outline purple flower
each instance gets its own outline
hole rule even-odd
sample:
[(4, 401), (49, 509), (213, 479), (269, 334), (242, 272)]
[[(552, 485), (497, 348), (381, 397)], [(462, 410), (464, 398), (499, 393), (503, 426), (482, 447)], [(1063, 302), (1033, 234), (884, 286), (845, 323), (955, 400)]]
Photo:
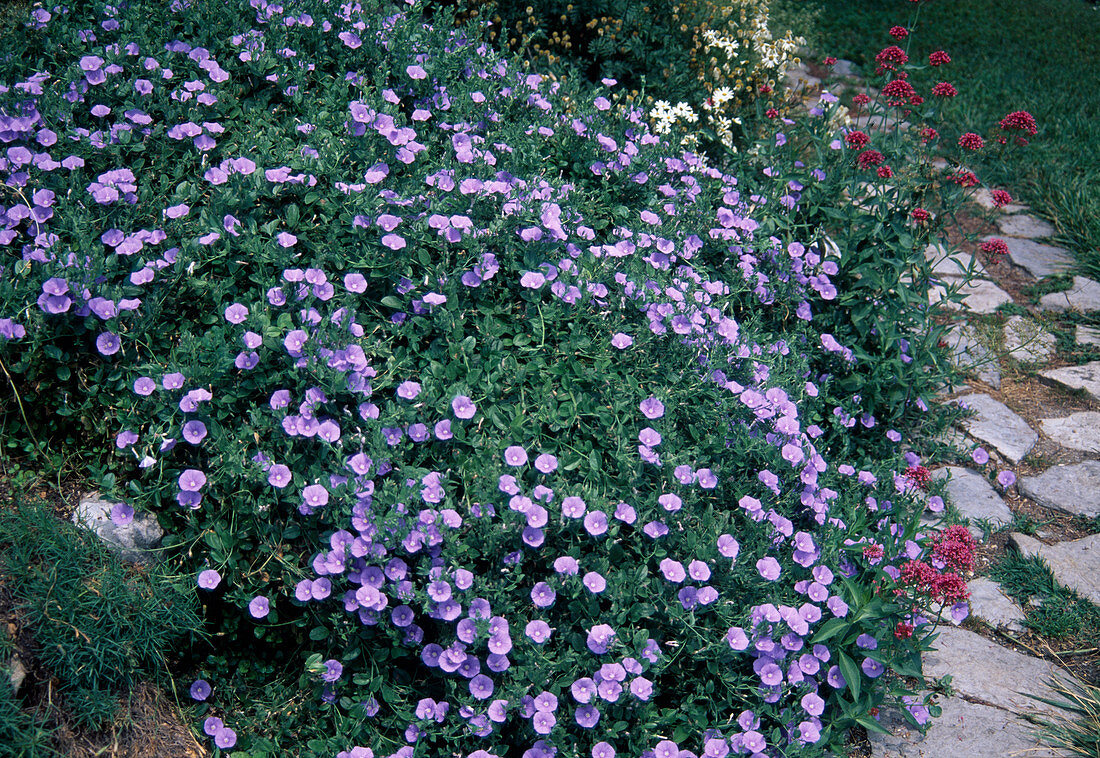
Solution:
[(233, 303), (226, 308), (224, 312), (225, 319), (230, 323), (235, 325), (244, 322), (247, 318), (249, 314), (248, 308), (242, 304), (238, 303)]
[(614, 516), (615, 518), (627, 524), (634, 524), (637, 518), (635, 509), (627, 503), (623, 502), (618, 504)]
[(427, 72), (419, 65), (414, 64), (406, 67), (406, 73), (411, 79), (420, 80), (427, 78)]
[(770, 556), (758, 560), (756, 564), (760, 576), (770, 581), (774, 581), (779, 578), (781, 571), (780, 565), (775, 558)]
[(622, 350), (632, 345), (634, 341), (632, 337), (624, 333), (620, 332), (614, 335), (611, 340), (612, 347)]
[(278, 244), (282, 247), (287, 248), (291, 247), (297, 243), (298, 239), (295, 235), (287, 232), (280, 232), (276, 238)]
[(188, 492), (198, 492), (206, 483), (207, 479), (205, 475), (202, 471), (194, 469), (186, 469), (180, 475), (178, 479), (178, 484), (181, 491)]
[(971, 456), (974, 462), (979, 465), (985, 465), (990, 459), (988, 452), (984, 448), (978, 447), (973, 450)]
[(197, 580), (198, 586), (203, 589), (210, 590), (217, 588), (221, 581), (222, 577), (215, 569), (206, 569), (199, 573)]
[(556, 573), (563, 575), (576, 575), (579, 571), (579, 565), (575, 558), (568, 556), (561, 556), (554, 561), (554, 568)]
[(608, 517), (601, 511), (595, 510), (587, 513), (584, 518), (584, 526), (587, 532), (592, 536), (600, 536), (606, 533), (608, 529)]
[(600, 718), (600, 712), (594, 706), (588, 705), (577, 707), (575, 714), (575, 719), (577, 724), (584, 728), (591, 728), (596, 726)]
[(1011, 486), (1016, 482), (1016, 477), (1013, 471), (1009, 470), (1001, 470), (997, 476), (997, 481), (1004, 489)]
[(266, 618), (269, 614), (270, 610), (270, 602), (265, 596), (256, 596), (249, 602), (249, 611), (252, 617), (258, 619)]
[(536, 644), (543, 644), (549, 639), (552, 633), (552, 629), (545, 621), (539, 620), (535, 620), (528, 623), (525, 628), (525, 635), (529, 638)]
[(554, 456), (547, 453), (543, 453), (536, 457), (534, 465), (536, 469), (545, 474), (553, 473), (558, 467), (558, 459)]
[(547, 582), (537, 582), (531, 591), (531, 599), (535, 606), (541, 608), (547, 608), (554, 604), (557, 595)]
[(324, 662), (325, 670), (322, 674), (322, 679), (327, 682), (335, 682), (339, 680), (343, 672), (343, 668), (342, 664), (334, 659), (329, 659)]
[(99, 353), (105, 356), (110, 356), (116, 354), (119, 350), (121, 346), (120, 338), (116, 334), (109, 332), (104, 332), (99, 334), (96, 340), (96, 346)]
[(327, 504), (329, 500), (329, 493), (322, 484), (315, 484), (305, 487), (302, 491), (303, 502), (311, 508), (321, 507)]
[(196, 701), (203, 701), (207, 699), (211, 693), (212, 690), (210, 685), (205, 679), (196, 679), (190, 687), (190, 696)]
[(112, 523), (118, 526), (123, 526), (132, 522), (134, 515), (134, 509), (126, 503), (117, 503), (112, 507), (111, 514), (111, 519)]
[(451, 407), (456, 417), (460, 419), (470, 419), (476, 414), (476, 406), (469, 397), (463, 395), (459, 395), (452, 400)]
[(870, 678), (875, 679), (884, 674), (885, 668), (883, 664), (870, 658), (864, 658), (861, 667), (862, 671)]
[(403, 249), (406, 245), (405, 239), (399, 235), (391, 233), (383, 236), (381, 240), (384, 245), (392, 250), (398, 250)]
[(591, 758), (615, 758), (616, 752), (612, 745), (606, 742), (599, 742), (594, 745), (591, 752)]
[(203, 729), (206, 734), (212, 737), (217, 733), (217, 731), (224, 728), (224, 723), (220, 718), (212, 716), (205, 719), (203, 725)]
[(151, 378), (142, 376), (135, 380), (133, 387), (135, 393), (141, 396), (149, 396), (156, 388), (156, 383)]
[(471, 695), (480, 700), (485, 700), (492, 696), (495, 688), (493, 680), (484, 674), (479, 674), (471, 678), (468, 687)]
[(678, 583), (683, 582), (687, 575), (682, 564), (669, 558), (665, 558), (660, 563), (660, 570), (667, 581)]
[(421, 385), (415, 381), (407, 380), (398, 386), (396, 393), (398, 397), (407, 400), (413, 400), (421, 393)]
[(563, 516), (574, 519), (578, 519), (582, 518), (586, 511), (586, 504), (582, 498), (575, 496), (568, 496), (562, 502), (561, 507)]
[(521, 466), (527, 463), (528, 459), (527, 452), (521, 446), (509, 446), (504, 452), (504, 460), (507, 465), (515, 467)]
[(665, 409), (663, 403), (655, 397), (650, 397), (645, 399), (641, 402), (639, 407), (642, 413), (649, 419), (656, 419), (663, 416)]
[(546, 281), (545, 276), (536, 272), (528, 272), (523, 273), (520, 279), (521, 286), (532, 289), (537, 289), (542, 287)]
[(207, 429), (204, 423), (195, 419), (193, 419), (184, 424), (182, 431), (182, 435), (187, 442), (194, 445), (199, 444), (207, 435)]
[(286, 465), (280, 464), (274, 464), (268, 471), (268, 482), (273, 486), (280, 489), (284, 488), (290, 483), (292, 476), (291, 470)]
[(237, 736), (234, 730), (227, 727), (223, 727), (217, 731), (214, 737), (216, 746), (223, 750), (232, 748), (237, 743)]
[(583, 577), (582, 582), (587, 589), (594, 594), (602, 593), (606, 588), (606, 581), (603, 576), (596, 572), (588, 572)]

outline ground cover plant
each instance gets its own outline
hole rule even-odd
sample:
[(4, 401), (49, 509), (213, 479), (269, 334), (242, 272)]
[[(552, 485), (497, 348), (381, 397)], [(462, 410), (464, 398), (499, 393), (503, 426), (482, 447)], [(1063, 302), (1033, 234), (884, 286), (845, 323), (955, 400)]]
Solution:
[[(939, 48), (949, 51), (956, 70), (967, 71), (966, 82), (956, 82), (958, 94), (953, 105), (965, 123), (988, 124), (1002, 117), (1005, 101), (1032, 113), (1042, 127), (1033, 145), (1010, 160), (984, 160), (980, 153), (971, 158), (971, 168), (981, 167), (982, 178), (992, 186), (1002, 185), (1043, 213), (1049, 213), (1060, 235), (1091, 277), (1100, 273), (1100, 195), (1098, 189), (1100, 131), (1096, 98), (1079, 98), (1078, 88), (1088, 91), (1100, 83), (1094, 62), (1100, 54), (1100, 18), (1094, 5), (1076, 0), (1044, 0), (1040, 2), (921, 3), (920, 37), (898, 43), (916, 60)], [(900, 23), (895, 6), (865, 0), (846, 2), (822, 0), (813, 30), (802, 30), (825, 55), (851, 59), (860, 65), (864, 74), (872, 75), (876, 69), (875, 56), (881, 48), (871, 31)], [(937, 83), (936, 71), (914, 72), (912, 83), (920, 89)]]
[[(962, 528), (931, 538), (917, 533), (927, 474), (914, 454), (899, 455), (902, 433), (932, 426), (927, 401), (945, 378), (924, 247), (935, 225), (916, 214), (911, 187), (887, 188), (886, 154), (899, 170), (921, 143), (893, 138), (878, 152), (838, 129), (835, 97), (797, 123), (764, 114), (765, 143), (736, 165), (682, 150), (679, 135), (660, 136), (610, 77), (591, 89), (576, 81), (555, 82), (492, 50), (480, 30), (386, 3), (189, 3), (35, 9), (4, 70), (3, 177), (12, 196), (4, 209), (0, 353), (20, 417), (44, 439), (73, 432), (114, 451), (92, 474), (117, 499), (116, 522), (150, 510), (168, 530), (168, 561), (193, 578), (211, 640), (187, 649), (186, 685), (211, 746), (224, 754), (541, 756), (814, 755), (843, 744), (848, 726), (876, 729), (878, 708), (898, 702), (916, 725), (936, 710), (913, 694), (936, 612), (961, 621), (972, 542)], [(937, 212), (961, 183), (924, 191), (920, 201)], [(836, 201), (845, 193), (861, 201), (846, 220)]]

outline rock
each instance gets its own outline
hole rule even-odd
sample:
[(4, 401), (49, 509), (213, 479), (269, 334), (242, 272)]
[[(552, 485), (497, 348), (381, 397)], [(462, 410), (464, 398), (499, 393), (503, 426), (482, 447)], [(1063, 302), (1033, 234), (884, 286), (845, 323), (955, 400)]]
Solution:
[(1083, 390), (1094, 400), (1100, 400), (1100, 361), (1094, 361), (1082, 365), (1053, 369), (1041, 372), (1042, 376), (1068, 388)]
[(1027, 214), (1001, 216), (997, 221), (998, 226), (1003, 234), (1010, 237), (1033, 238), (1044, 238), (1053, 236), (1056, 230), (1051, 224)]
[(1075, 340), (1078, 345), (1087, 346), (1100, 346), (1100, 329), (1093, 327), (1078, 325), (1075, 332)]
[(95, 496), (88, 496), (80, 502), (72, 517), (73, 523), (90, 529), (124, 560), (137, 563), (150, 563), (156, 560), (155, 550), (164, 534), (155, 518), (149, 514), (135, 514), (132, 521), (125, 525), (116, 525), (111, 518), (111, 511), (115, 503), (100, 499)]
[(951, 352), (952, 363), (962, 371), (973, 371), (979, 379), (997, 389), (1000, 389), (1001, 379), (1000, 367), (994, 352), (979, 340), (977, 331), (973, 326), (965, 324), (956, 324), (945, 334), (945, 340)]
[[(1100, 453), (1100, 413), (1094, 412), (1079, 412), (1063, 418), (1044, 419), (1040, 421), (1042, 432), (1063, 447), (1088, 452)], [(1095, 483), (1100, 487), (1100, 482)]]
[(1026, 210), (1026, 205), (1014, 203), (1009, 203), (1002, 206), (998, 206), (994, 203), (991, 190), (984, 187), (980, 187), (974, 191), (971, 199), (980, 206), (988, 210), (998, 210), (1004, 213), (1016, 213), (1020, 211)]
[(1038, 434), (1028, 426), (1026, 422), (1006, 406), (986, 394), (973, 394), (958, 398), (954, 401), (974, 411), (977, 415), (972, 418), (964, 420), (963, 424), (970, 435), (990, 444), (1007, 459), (1014, 463), (1019, 463), (1031, 450), (1038, 441)]
[[(1009, 257), (1013, 264), (1024, 269), (1036, 279), (1041, 279), (1048, 276), (1067, 273), (1074, 267), (1074, 261), (1071, 255), (1065, 249), (1036, 242), (1030, 239), (1010, 237), (1004, 240), (1009, 250)], [(994, 239), (991, 235), (984, 238), (984, 240)]]
[(971, 615), (980, 619), (988, 625), (994, 627), (1004, 627), (1012, 631), (1022, 631), (1021, 622), (1024, 618), (1024, 614), (1012, 600), (1002, 592), (999, 585), (988, 577), (977, 577), (966, 584), (970, 594), (970, 607)]
[(1057, 338), (1052, 334), (1041, 327), (1036, 321), (1017, 315), (1009, 317), (1004, 326), (1004, 347), (1006, 352), (1019, 363), (1030, 364), (1045, 363), (1053, 353), (1057, 344)]
[[(1041, 505), (1066, 513), (1092, 518), (1100, 515), (1100, 462), (1090, 460), (1078, 464), (1055, 466), (1034, 477), (1022, 477), (1019, 481), (1019, 492)], [(1087, 430), (1094, 438), (1100, 434), (1100, 426)], [(1100, 417), (1097, 413), (1074, 415)]]
[(1039, 303), (1040, 309), (1058, 312), (1063, 312), (1068, 310), (1085, 311), (1100, 310), (1100, 283), (1084, 277), (1074, 276), (1071, 288), (1067, 291), (1050, 293), (1042, 296)]
[(1045, 561), (1059, 583), (1094, 603), (1100, 604), (1100, 534), (1090, 535), (1077, 540), (1058, 543), (1048, 546), (1029, 536), (1013, 532), (1009, 537), (1023, 556), (1037, 555)]
[(945, 697), (939, 701), (943, 713), (938, 719), (933, 719), (925, 736), (910, 725), (898, 711), (887, 711), (883, 715), (880, 723), (890, 731), (890, 736), (869, 731), (872, 758), (1004, 758), (1008, 756), (1026, 756), (1030, 758), (1058, 758), (1064, 754), (1044, 745), (1027, 722), (997, 707), (969, 702), (959, 697)]
[(932, 474), (932, 479), (937, 480), (949, 477), (946, 486), (946, 498), (963, 517), (973, 521), (986, 520), (995, 525), (1003, 525), (1012, 522), (1012, 513), (1004, 501), (984, 476), (974, 471), (954, 466), (949, 466), (935, 470)]
[(840, 77), (854, 77), (858, 76), (859, 67), (853, 61), (842, 59), (838, 59), (832, 67), (833, 74)]
[(9, 678), (13, 694), (17, 694), (29, 672), (25, 665), (18, 654), (13, 654), (10, 660), (9, 671)]
[[(979, 279), (958, 287), (962, 280), (952, 278), (947, 280), (946, 284), (956, 287), (963, 298), (962, 308), (975, 313), (984, 314), (994, 313), (1000, 305), (1012, 302), (1012, 298), (995, 284), (989, 281)], [(937, 285), (929, 289), (929, 304), (934, 304), (943, 299), (946, 293), (945, 286)], [(956, 310), (960, 307), (954, 303), (945, 303), (946, 307)]]
[(1062, 710), (1030, 698), (1028, 694), (1053, 699), (1060, 699), (1048, 682), (1055, 674), (1064, 680), (1073, 681), (1072, 675), (1060, 667), (1046, 661), (1007, 649), (976, 633), (959, 628), (947, 626), (941, 628), (934, 644), (937, 649), (924, 655), (924, 675), (935, 679), (952, 675), (952, 688), (957, 695), (970, 699), (977, 699), (990, 705), (1020, 714), (1040, 713), (1055, 717), (1066, 714)]
[(925, 257), (932, 266), (932, 273), (940, 278), (961, 279), (972, 278), (976, 276), (982, 276), (986, 273), (982, 264), (973, 256), (965, 252), (957, 251), (952, 255), (942, 244), (932, 243), (925, 248)]
[(800, 68), (792, 68), (785, 73), (785, 82), (787, 90), (807, 90), (814, 89), (820, 86), (822, 80), (810, 74), (804, 69)]

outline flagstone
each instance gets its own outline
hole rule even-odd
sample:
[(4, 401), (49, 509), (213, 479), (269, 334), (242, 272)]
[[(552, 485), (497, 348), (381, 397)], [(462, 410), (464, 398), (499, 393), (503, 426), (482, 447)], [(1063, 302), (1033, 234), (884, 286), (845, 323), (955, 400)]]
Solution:
[(972, 394), (957, 398), (954, 402), (964, 406), (975, 412), (975, 416), (962, 422), (966, 430), (970, 435), (987, 443), (1013, 463), (1018, 463), (1028, 454), (1038, 441), (1038, 434), (1028, 426), (1024, 420), (1005, 405), (985, 394)]

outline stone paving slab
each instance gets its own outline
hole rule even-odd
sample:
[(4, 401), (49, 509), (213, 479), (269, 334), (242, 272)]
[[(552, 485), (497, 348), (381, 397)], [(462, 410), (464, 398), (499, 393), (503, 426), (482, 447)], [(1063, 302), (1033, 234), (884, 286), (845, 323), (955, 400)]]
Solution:
[(1085, 311), (1100, 310), (1100, 283), (1084, 277), (1074, 276), (1072, 285), (1070, 289), (1062, 292), (1049, 293), (1040, 297), (1039, 309), (1057, 312), (1063, 312), (1068, 310)]
[(1010, 538), (1024, 557), (1039, 555), (1050, 568), (1058, 582), (1096, 604), (1100, 604), (1100, 534), (1088, 536), (1077, 540), (1058, 543), (1054, 545), (1046, 545), (1034, 538), (1018, 533), (1011, 533)]
[(1025, 618), (1023, 611), (1004, 593), (996, 582), (986, 577), (978, 577), (967, 583), (967, 588), (970, 593), (969, 599), (971, 616), (980, 619), (991, 627), (1003, 627), (1011, 631), (1021, 631), (1023, 627), (1020, 622)]
[(1092, 518), (1100, 514), (1100, 461), (1085, 461), (1078, 464), (1055, 466), (1034, 477), (1022, 477), (1019, 481), (1020, 493), (1042, 505), (1066, 513)]
[(1082, 325), (1077, 325), (1075, 332), (1075, 340), (1078, 345), (1087, 346), (1100, 346), (1100, 328), (1091, 327)]
[(993, 201), (992, 192), (989, 188), (983, 187), (979, 187), (974, 192), (971, 199), (984, 209), (989, 210), (998, 210), (1003, 213), (1016, 213), (1022, 211), (1027, 210), (1027, 206), (1021, 203), (1009, 203), (998, 207)]
[(980, 341), (977, 331), (973, 326), (966, 324), (956, 324), (950, 328), (944, 338), (951, 352), (952, 363), (962, 371), (972, 372), (982, 381), (999, 390), (1001, 382), (1001, 371), (996, 355), (990, 348)]
[(954, 466), (948, 466), (932, 471), (932, 480), (939, 480), (949, 477), (946, 486), (946, 498), (962, 516), (972, 521), (987, 520), (996, 525), (1003, 525), (1012, 522), (1012, 513), (1004, 501), (984, 476), (974, 471)]
[[(1009, 250), (1009, 257), (1013, 264), (1024, 269), (1037, 279), (1058, 274), (1068, 273), (1073, 267), (1074, 261), (1069, 252), (1062, 248), (1037, 242), (1024, 238), (1009, 237), (1004, 240)], [(994, 236), (985, 236), (984, 240), (994, 239)]]
[(930, 243), (925, 250), (925, 258), (932, 266), (932, 273), (942, 278), (950, 278), (957, 279), (966, 278), (970, 273), (981, 276), (986, 274), (984, 266), (972, 255), (958, 250), (952, 256), (945, 247), (938, 243)]
[(1058, 695), (1048, 682), (1055, 673), (1068, 680), (1073, 677), (1064, 669), (1052, 663), (1008, 649), (976, 633), (964, 629), (947, 626), (940, 629), (939, 635), (933, 644), (938, 649), (926, 653), (924, 659), (924, 673), (927, 678), (937, 679), (948, 675), (952, 676), (952, 688), (958, 696), (975, 699), (1020, 715), (1040, 713), (1055, 716), (1065, 714), (1061, 710), (1033, 699), (1022, 692), (1058, 700)]
[(1005, 215), (998, 218), (997, 222), (1002, 234), (1012, 237), (1027, 238), (1044, 238), (1053, 236), (1056, 231), (1052, 225), (1045, 221), (1028, 214), (1018, 214), (1016, 215)]
[(1020, 363), (1031, 364), (1045, 363), (1049, 360), (1057, 345), (1057, 338), (1034, 320), (1020, 315), (1013, 315), (1004, 324), (1004, 349), (1013, 359)]
[[(1100, 413), (1087, 411), (1074, 413), (1066, 417), (1040, 420), (1040, 425), (1044, 434), (1063, 447), (1088, 452), (1100, 453)], [(1092, 486), (1100, 486), (1100, 481), (1096, 481)]]
[(1092, 399), (1100, 401), (1100, 360), (1084, 364), (1049, 370), (1041, 372), (1042, 376), (1070, 389), (1084, 390)]
[(899, 713), (891, 712), (883, 715), (881, 722), (892, 733), (888, 736), (877, 733), (869, 734), (873, 758), (1060, 758), (1068, 754), (1046, 746), (1039, 740), (1030, 724), (997, 707), (967, 701), (957, 696), (940, 699), (941, 717), (933, 720), (925, 736), (910, 726)]
[[(959, 292), (963, 297), (962, 308), (978, 314), (991, 314), (1001, 305), (1012, 302), (1011, 296), (992, 282), (984, 280), (976, 280), (959, 288)], [(930, 288), (929, 293), (929, 304), (934, 304), (945, 298), (946, 291), (943, 285), (937, 285)], [(953, 310), (958, 310), (960, 306), (954, 302), (945, 304)], [(947, 281), (957, 285), (959, 280), (951, 278)]]
[(1014, 463), (1018, 463), (1028, 454), (1038, 441), (1038, 435), (1029, 427), (1025, 421), (1006, 406), (985, 394), (972, 394), (957, 398), (955, 402), (974, 411), (977, 415), (972, 418), (964, 420), (963, 424), (970, 435), (991, 445), (1006, 458)]

